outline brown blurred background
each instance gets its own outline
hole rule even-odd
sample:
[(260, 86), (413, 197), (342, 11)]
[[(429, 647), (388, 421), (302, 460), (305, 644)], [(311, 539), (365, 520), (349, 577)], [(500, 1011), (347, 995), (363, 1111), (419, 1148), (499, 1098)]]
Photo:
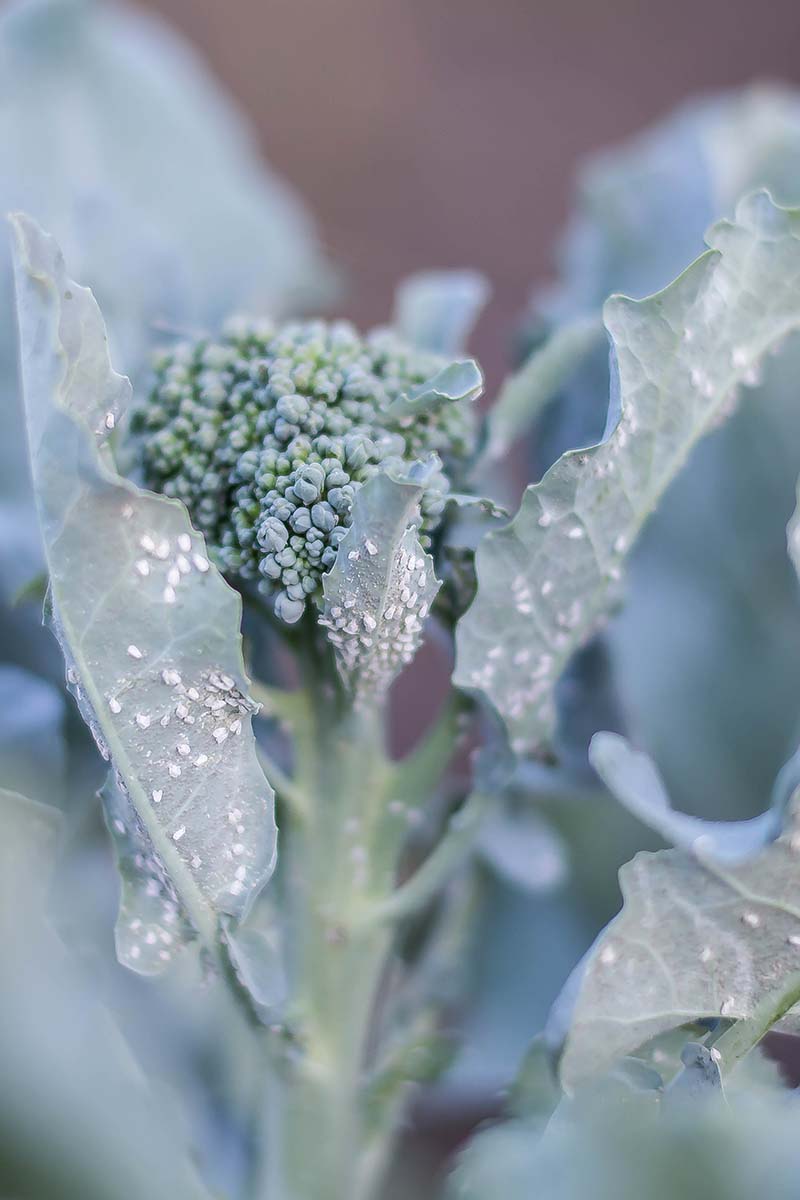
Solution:
[(496, 295), (474, 345), (493, 385), (505, 365), (509, 336), (532, 283), (552, 270), (555, 239), (565, 221), (575, 163), (586, 152), (630, 134), (694, 92), (766, 77), (800, 81), (800, 5), (797, 0), (769, 0), (761, 5), (728, 0), (464, 0), (149, 0), (149, 4), (189, 35), (255, 121), (268, 159), (302, 191), (318, 218), (331, 256), (345, 271), (349, 285), (342, 309), (363, 325), (386, 317), (395, 280), (413, 268), (476, 265), (490, 276)]

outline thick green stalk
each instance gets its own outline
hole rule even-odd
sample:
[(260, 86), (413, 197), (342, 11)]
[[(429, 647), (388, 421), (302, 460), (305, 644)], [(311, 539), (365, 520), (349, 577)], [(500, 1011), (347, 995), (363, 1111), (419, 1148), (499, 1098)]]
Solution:
[(765, 997), (749, 1018), (736, 1021), (714, 1042), (713, 1049), (723, 1078), (728, 1075), (751, 1050), (755, 1048), (786, 1013), (800, 1001), (800, 974), (794, 974), (785, 980), (781, 988)]
[(377, 994), (392, 938), (390, 927), (365, 927), (360, 914), (391, 886), (391, 879), (374, 877), (373, 837), (380, 823), (391, 767), (384, 749), (384, 712), (376, 708), (357, 713), (338, 692), (325, 693), (327, 673), (319, 663), (308, 667), (304, 690), (309, 701), (310, 720), (296, 730), (296, 767), (292, 784), (304, 801), (301, 812), (294, 803), (286, 812), (281, 847), (281, 881), (286, 918), (291, 992), (289, 1019), (299, 1038), (300, 1048), (270, 1082), (260, 1200), (368, 1200), (367, 1182), (375, 1146), (374, 1131), (367, 1132), (363, 1109), (363, 1085), (369, 1053), (368, 1041)]

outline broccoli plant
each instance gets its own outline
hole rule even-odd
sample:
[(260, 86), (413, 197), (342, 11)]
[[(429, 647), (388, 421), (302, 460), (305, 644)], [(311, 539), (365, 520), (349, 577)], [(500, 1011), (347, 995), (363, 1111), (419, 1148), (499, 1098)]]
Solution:
[[(291, 626), (300, 620), (308, 605), (323, 610), (323, 578), (336, 563), (338, 548), (352, 525), (357, 493), (367, 481), (383, 474), (408, 475), (414, 463), (427, 462), (418, 495), (420, 550), (430, 547), (431, 535), (440, 524), (452, 478), (463, 474), (475, 450), (478, 426), (470, 404), (481, 392), (481, 375), (473, 362), (448, 363), (447, 358), (410, 345), (390, 330), (376, 331), (363, 340), (348, 324), (298, 323), (275, 327), (241, 321), (230, 324), (222, 340), (183, 345), (162, 357), (151, 397), (134, 412), (133, 427), (142, 432), (142, 460), (147, 486), (182, 500), (209, 543), (222, 571), (234, 579), (255, 580), (279, 620)], [(424, 606), (429, 586), (409, 578), (410, 590), (402, 604), (407, 616)], [(360, 613), (358, 627), (347, 634), (365, 639), (378, 628), (369, 614)], [(357, 545), (350, 561), (377, 551)], [(326, 619), (336, 621), (343, 614), (329, 611)]]
[[(468, 272), (419, 276), (401, 288), (392, 327), (361, 334), (348, 324), (232, 318), (218, 334), (174, 345), (156, 359), (150, 391), (131, 402), (130, 384), (111, 367), (103, 322), (91, 293), (70, 279), (54, 241), (25, 216), (14, 218), (14, 254), (22, 374), (33, 474), (49, 576), (47, 618), (63, 649), (69, 686), (110, 770), (102, 798), (122, 884), (115, 942), (120, 960), (135, 973), (158, 976), (192, 955), (234, 1007), (257, 1083), (250, 1098), (247, 1192), (265, 1200), (369, 1200), (380, 1195), (412, 1087), (441, 1079), (452, 1049), (459, 970), (476, 916), (475, 864), (481, 854), (518, 865), (529, 849), (518, 807), (573, 787), (559, 727), (559, 689), (574, 660), (621, 602), (627, 559), (645, 524), (700, 439), (725, 419), (755, 367), (800, 325), (800, 210), (782, 208), (763, 190), (742, 199), (733, 218), (711, 227), (707, 251), (662, 291), (642, 301), (613, 296), (602, 311), (613, 380), (605, 432), (596, 445), (568, 450), (525, 494), (513, 518), (489, 497), (492, 462), (535, 412), (562, 367), (598, 337), (597, 319), (558, 333), (507, 381), (486, 423), (477, 414), (483, 376), (463, 346), (485, 296), (483, 281)], [(554, 1137), (574, 1119), (575, 1093), (656, 1038), (673, 1037), (634, 1082), (653, 1108), (720, 1083), (800, 998), (792, 873), (797, 841), (793, 765), (781, 779), (773, 811), (745, 827), (716, 828), (673, 810), (651, 763), (607, 733), (592, 743), (595, 769), (625, 803), (682, 847), (630, 867), (623, 915), (589, 953), (554, 1010), (546, 1036), (564, 1098), (552, 1089)], [(420, 743), (402, 757), (389, 744), (391, 686), (430, 635), (455, 652), (454, 686)], [(514, 1093), (514, 1122), (526, 1124), (539, 1077), (529, 1062)], [(468, 1161), (455, 1187), (482, 1196)]]

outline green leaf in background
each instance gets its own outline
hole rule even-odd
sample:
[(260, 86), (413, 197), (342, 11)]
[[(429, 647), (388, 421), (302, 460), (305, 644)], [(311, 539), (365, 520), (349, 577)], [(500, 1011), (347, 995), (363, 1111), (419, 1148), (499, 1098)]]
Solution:
[(462, 351), (481, 312), (489, 297), (489, 285), (483, 276), (471, 270), (457, 271), (424, 271), (411, 276), (400, 284), (396, 292), (392, 326), (405, 341), (422, 349), (445, 355), (455, 355)]
[(585, 1200), (720, 1200), (751, 1200), (756, 1196), (768, 1196), (770, 1200), (794, 1200), (800, 1168), (800, 1151), (796, 1134), (797, 1106), (790, 1093), (778, 1090), (757, 1096), (741, 1094), (725, 1101), (673, 1105), (658, 1102), (658, 1093), (630, 1087), (627, 1098), (607, 1086), (600, 1088), (578, 1109), (551, 1123), (544, 1136), (534, 1122), (517, 1120), (490, 1127), (478, 1135), (461, 1155), (446, 1195), (449, 1200)]
[(751, 855), (779, 834), (783, 816), (782, 806), (777, 804), (760, 815), (749, 820), (712, 822), (677, 811), (671, 804), (662, 779), (649, 756), (635, 751), (624, 738), (616, 734), (601, 732), (592, 737), (589, 756), (591, 764), (612, 793), (629, 812), (658, 833), (670, 844), (689, 850), (700, 844), (704, 855), (717, 860), (734, 863)]
[[(644, 531), (629, 570), (625, 607), (606, 633), (611, 673), (628, 732), (654, 757), (680, 807), (699, 804), (703, 815), (742, 817), (758, 810), (779, 766), (796, 745), (800, 708), (800, 612), (796, 584), (785, 557), (784, 528), (793, 504), (800, 423), (796, 386), (800, 348), (790, 343), (778, 358), (762, 364), (762, 382), (749, 386), (731, 417), (701, 442)], [(581, 167), (556, 284), (531, 303), (537, 340), (597, 314), (612, 291), (641, 298), (663, 287), (702, 248), (704, 232), (713, 220), (732, 215), (742, 194), (766, 186), (782, 205), (800, 204), (800, 92), (785, 86), (762, 83), (693, 99), (631, 139), (592, 155)], [(609, 358), (603, 349), (588, 356), (538, 426), (534, 447), (539, 473), (566, 449), (599, 439), (605, 424)], [(617, 726), (601, 713), (588, 733)]]
[(517, 888), (536, 894), (546, 893), (565, 882), (568, 874), (568, 865), (563, 844), (555, 830), (538, 814), (528, 808), (513, 809), (509, 806), (499, 807), (488, 816), (481, 828), (476, 850), (480, 858), (484, 862), (506, 882)]
[[(57, 245), (26, 217), (15, 218), (15, 255), (22, 370), (35, 487), (49, 570), (53, 623), (67, 660), (67, 677), (104, 756), (110, 757), (130, 804), (126, 816), (117, 809), (112, 819), (149, 848), (147, 852), (206, 944), (216, 944), (219, 914), (242, 917), (273, 869), (276, 842), (272, 791), (257, 762), (239, 633), (241, 600), (208, 562), (202, 537), (192, 529), (183, 505), (140, 490), (114, 472), (107, 439), (129, 395), (129, 383), (111, 369), (102, 319), (91, 293), (68, 280)], [(125, 960), (135, 967), (138, 957), (132, 944)]]
[(766, 193), (758, 193), (739, 204), (735, 221), (716, 224), (707, 238), (711, 249), (664, 291), (642, 302), (616, 297), (608, 302), (603, 313), (613, 343), (618, 381), (609, 416), (610, 432), (604, 441), (588, 450), (568, 452), (525, 495), (519, 512), (507, 529), (488, 534), (477, 550), (478, 595), (457, 629), (457, 684), (486, 694), (504, 718), (516, 753), (537, 753), (546, 748), (555, 725), (554, 686), (571, 656), (591, 637), (616, 600), (622, 565), (642, 526), (697, 441), (729, 407), (735, 390), (767, 350), (800, 324), (797, 282), (800, 271), (800, 213), (777, 207)]
[(50, 881), (50, 873), (61, 828), (61, 817), (56, 809), (4, 788), (0, 790), (0, 811), (2, 815), (4, 836), (0, 842), (0, 917), (5, 935), (10, 936), (15, 918), (15, 909), (24, 897), (25, 904), (42, 911)]
[[(622, 731), (651, 755), (677, 808), (714, 819), (747, 818), (763, 809), (777, 772), (798, 743), (800, 724), (800, 606), (796, 579), (785, 554), (785, 527), (794, 503), (800, 440), (800, 406), (797, 401), (800, 347), (794, 339), (761, 365), (762, 382), (743, 389), (737, 409), (701, 441), (644, 528), (626, 570), (625, 603), (603, 633), (573, 660), (557, 688), (559, 761), (586, 771), (589, 739), (599, 728)], [(536, 296), (524, 346), (541, 346), (577, 321), (599, 319), (603, 303), (614, 291), (641, 298), (661, 289), (703, 249), (704, 232), (713, 221), (732, 214), (742, 194), (766, 186), (781, 204), (800, 204), (800, 90), (763, 84), (691, 99), (647, 129), (579, 164), (571, 217), (554, 287)], [(471, 1032), (482, 1052), (475, 1062), (502, 1061), (511, 1072), (570, 969), (619, 906), (617, 871), (639, 848), (656, 848), (653, 837), (635, 820), (601, 796), (581, 805), (561, 804), (572, 868), (569, 888), (545, 907), (540, 896), (525, 906), (510, 889), (494, 903), (491, 953), (497, 954), (503, 939), (524, 938), (531, 950), (526, 961), (511, 953), (490, 963), (492, 992)], [(602, 437), (607, 419), (609, 356), (605, 340), (576, 365), (538, 424), (529, 455), (536, 479), (564, 450), (592, 444)]]
[(326, 625), (342, 677), (362, 701), (383, 696), (396, 676), (413, 657), (421, 643), (425, 620), (439, 589), (431, 556), (423, 549), (418, 536), (419, 507), (427, 479), (439, 469), (438, 459), (434, 456), (426, 463), (415, 463), (405, 476), (380, 471), (359, 489), (354, 500), (352, 522), (340, 544), (334, 565), (323, 581), (325, 605), (320, 624)]
[[(324, 258), (314, 224), (298, 195), (260, 159), (255, 132), (191, 46), (154, 14), (102, 0), (23, 0), (0, 7), (0, 212), (26, 210), (59, 239), (75, 276), (93, 288), (106, 318), (115, 364), (140, 382), (155, 343), (182, 333), (214, 328), (235, 309), (284, 314), (324, 304), (332, 291), (332, 270)], [(58, 654), (40, 630), (32, 608), (11, 610), (11, 597), (42, 569), (42, 552), (26, 463), (24, 422), (18, 397), (11, 261), (0, 237), (0, 397), (4, 432), (0, 448), (0, 601), (8, 607), (0, 621), (0, 658), (58, 679)]]
[(729, 866), (677, 850), (639, 854), (619, 875), (625, 905), (620, 915), (599, 938), (582, 967), (568, 1034), (561, 1050), (559, 1069), (562, 1085), (569, 1091), (662, 1032), (701, 1018), (765, 1019), (767, 1028), (779, 1020), (800, 995), (800, 886), (797, 867), (799, 821), (796, 806), (788, 818), (784, 834), (750, 862)]
[(505, 380), (487, 416), (487, 439), (482, 461), (494, 461), (505, 456), (520, 438), (524, 436), (540, 417), (545, 407), (591, 349), (606, 343), (602, 322), (596, 317), (584, 317), (559, 327), (544, 344), (531, 353), (521, 368)]
[[(619, 872), (624, 907), (575, 970), (551, 1016), (550, 1039), (560, 1047), (560, 1078), (568, 1089), (664, 1031), (700, 1018), (720, 1017), (734, 1021), (733, 1030), (722, 1039), (731, 1064), (800, 1000), (800, 803), (796, 758), (789, 762), (776, 780), (772, 810), (748, 822), (708, 823), (674, 812), (653, 763), (613, 734), (596, 734), (590, 754), (594, 767), (623, 804), (684, 849), (639, 855)], [(789, 553), (799, 574), (800, 500), (786, 531)]]
[(288, 185), (260, 161), (254, 132), (190, 46), (157, 17), (131, 8), (85, 0), (24, 0), (5, 9), (0, 24), (0, 203), (4, 209), (24, 209), (55, 233), (75, 271), (93, 287), (109, 324), (113, 351), (128, 372), (137, 369), (152, 342), (154, 325), (164, 322), (190, 329), (218, 324), (234, 307), (278, 315), (295, 310), (300, 301), (319, 302), (332, 283), (311, 219)]
[(64, 736), (65, 707), (63, 697), (53, 685), (30, 672), (8, 664), (0, 666), (0, 713), (4, 714), (0, 731), (0, 778), (7, 789), (23, 792), (37, 800), (52, 801), (63, 786), (66, 763), (66, 748)]
[(180, 1115), (167, 1091), (147, 1083), (107, 1010), (97, 1000), (98, 982), (66, 950), (47, 920), (47, 897), (60, 827), (59, 814), (53, 809), (7, 791), (0, 791), (0, 928), (3, 937), (4, 979), (0, 1008), (0, 1192), (40, 1200), (135, 1200), (154, 1191), (176, 1200), (211, 1200), (193, 1162)]
[(554, 324), (597, 313), (612, 290), (640, 297), (663, 287), (701, 250), (704, 230), (719, 217), (732, 214), (742, 194), (767, 185), (782, 204), (796, 203), (800, 154), (800, 95), (797, 90), (780, 84), (758, 84), (688, 100), (663, 120), (620, 145), (594, 152), (579, 167), (574, 212), (561, 248), (557, 283), (534, 297), (531, 308)]
[(432, 378), (409, 393), (392, 402), (387, 411), (391, 417), (404, 417), (409, 425), (422, 414), (435, 412), (450, 404), (469, 403), (477, 399), (483, 390), (483, 375), (475, 360), (464, 360), (451, 363)]

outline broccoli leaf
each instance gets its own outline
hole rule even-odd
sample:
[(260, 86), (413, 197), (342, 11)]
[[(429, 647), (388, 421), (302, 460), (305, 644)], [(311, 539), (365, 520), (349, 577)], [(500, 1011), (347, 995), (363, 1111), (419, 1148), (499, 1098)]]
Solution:
[(483, 389), (483, 375), (476, 362), (468, 359), (454, 362), (443, 368), (430, 379), (411, 391), (392, 402), (387, 411), (390, 416), (397, 418), (405, 418), (410, 422), (422, 414), (434, 412), (447, 405), (457, 403), (471, 403), (479, 397)]
[(792, 1091), (782, 1089), (755, 1095), (748, 1091), (725, 1098), (706, 1090), (701, 1103), (687, 1103), (688, 1096), (675, 1103), (630, 1068), (627, 1081), (620, 1071), (585, 1090), (589, 1093), (566, 1103), (542, 1132), (541, 1121), (520, 1119), (496, 1123), (480, 1130), (458, 1157), (445, 1200), (588, 1200), (633, 1200), (640, 1197), (657, 1200), (745, 1200), (764, 1194), (775, 1200), (794, 1196), (800, 1157), (796, 1131), (797, 1111)]
[(4, 713), (0, 732), (0, 776), (6, 789), (23, 792), (35, 799), (53, 800), (63, 786), (67, 756), (63, 728), (65, 712), (64, 699), (55, 686), (30, 672), (9, 664), (2, 664), (0, 668), (0, 712)]
[(102, 792), (107, 827), (113, 843), (121, 886), (119, 909), (115, 930), (115, 944), (118, 960), (125, 966), (143, 975), (156, 975), (166, 969), (180, 950), (196, 936), (185, 910), (166, 872), (162, 861), (153, 851), (152, 843), (114, 774), (110, 772)]
[(641, 302), (615, 296), (605, 305), (604, 320), (612, 340), (616, 378), (605, 439), (591, 449), (568, 452), (551, 467), (540, 483), (527, 488), (518, 514), (506, 529), (487, 534), (475, 554), (479, 592), (457, 628), (457, 684), (486, 693), (505, 720), (517, 753), (544, 751), (555, 725), (554, 686), (571, 656), (590, 639), (616, 600), (623, 561), (645, 521), (701, 436), (727, 412), (736, 388), (770, 347), (800, 325), (800, 211), (777, 207), (766, 192), (759, 192), (741, 202), (734, 221), (715, 224), (708, 237), (709, 250), (663, 291)]
[(128, 399), (129, 383), (111, 369), (102, 319), (91, 292), (69, 281), (57, 245), (28, 218), (15, 217), (15, 264), (23, 382), (34, 482), (49, 571), (52, 623), (66, 656), (68, 681), (104, 757), (111, 758), (128, 805), (113, 814), (128, 835), (147, 843), (148, 853), (207, 943), (216, 944), (219, 914), (241, 919), (273, 868), (276, 841), (272, 791), (258, 766), (239, 633), (241, 601), (208, 562), (202, 537), (193, 530), (182, 504), (144, 492), (114, 473), (107, 436)]
[(634, 751), (624, 737), (603, 731), (593, 737), (590, 747), (590, 763), (620, 802), (635, 816), (675, 846), (688, 849), (701, 845), (703, 855), (724, 862), (734, 863), (748, 857), (780, 833), (783, 805), (777, 804), (750, 820), (713, 822), (677, 811), (672, 807), (666, 789), (654, 763), (646, 754)]
[(0, 812), (3, 835), (0, 841), (0, 917), (5, 933), (10, 934), (14, 926), (8, 924), (13, 916), (13, 910), (23, 895), (27, 905), (40, 909), (44, 906), (46, 890), (49, 884), (49, 872), (62, 826), (61, 814), (53, 807), (35, 801), (5, 788), (0, 788)]
[(426, 463), (415, 463), (406, 475), (379, 472), (358, 489), (353, 506), (352, 523), (339, 547), (334, 565), (323, 581), (325, 609), (319, 623), (328, 627), (328, 637), (334, 646), (341, 675), (360, 701), (383, 696), (402, 667), (411, 661), (422, 640), (424, 622), (439, 589), (431, 556), (425, 552), (418, 538), (419, 506), (428, 476), (439, 468), (435, 455)]
[[(133, 6), (70, 0), (22, 0), (0, 5), (0, 212), (27, 210), (60, 241), (74, 276), (92, 287), (107, 322), (114, 364), (137, 379), (146, 373), (152, 346), (181, 334), (213, 328), (234, 310), (282, 315), (326, 303), (334, 288), (333, 270), (324, 259), (312, 220), (298, 195), (260, 159), (253, 129), (192, 47), (156, 15)], [(18, 398), (12, 271), (5, 236), (0, 236), (0, 401), (3, 413), (0, 475), (0, 656), (56, 680), (61, 667), (57, 647), (40, 631), (33, 607), (11, 611), (13, 594), (44, 567), (28, 467), (23, 416)]]
[[(673, 811), (655, 767), (646, 756), (634, 753), (623, 739), (608, 733), (594, 736), (591, 751), (592, 763), (626, 807), (684, 849), (640, 854), (619, 873), (624, 902), (622, 912), (601, 935), (573, 973), (551, 1013), (548, 1037), (561, 1050), (560, 1073), (566, 1087), (597, 1072), (658, 1034), (691, 1020), (717, 1016), (752, 1023), (764, 1032), (800, 1000), (800, 877), (796, 866), (800, 848), (800, 790), (797, 785), (797, 755), (787, 763), (776, 779), (771, 809), (751, 821), (711, 824)], [(798, 505), (787, 529), (789, 553), (800, 575), (800, 487)]]
[[(57, 236), (74, 271), (94, 288), (109, 326), (113, 351), (128, 372), (145, 365), (156, 323), (185, 330), (215, 325), (235, 307), (278, 314), (293, 310), (296, 301), (323, 302), (331, 292), (332, 272), (322, 255), (313, 223), (299, 196), (259, 158), (255, 132), (191, 47), (157, 16), (127, 8), (63, 0), (56, 4), (25, 3), (3, 6), (0, 30), (0, 209), (30, 211)], [(0, 279), (6, 274), (5, 256), (0, 253)], [(210, 175), (204, 166), (211, 158), (216, 167)]]
[(419, 348), (446, 355), (457, 354), (464, 348), (476, 321), (489, 296), (489, 288), (486, 280), (480, 273), (469, 270), (420, 272), (403, 281), (397, 289), (392, 325), (404, 339)]
[[(570, 989), (574, 996), (566, 1037), (561, 1048), (560, 1076), (568, 1091), (586, 1077), (597, 1074), (659, 1033), (700, 1018), (759, 1019), (767, 1028), (785, 1013), (800, 993), (800, 876), (797, 865), (800, 848), (800, 810), (796, 801), (790, 806), (783, 834), (753, 859), (732, 866), (680, 850), (641, 853), (619, 873), (624, 902), (622, 912), (602, 934), (577, 969)], [(564, 1017), (561, 1010), (550, 1027), (551, 1039), (561, 1041), (556, 1025)]]
[[(796, 446), (800, 433), (796, 388), (800, 347), (796, 340), (777, 358), (763, 362), (763, 383), (744, 393), (732, 418), (699, 445), (644, 530), (627, 575), (625, 609), (606, 632), (618, 703), (635, 724), (637, 741), (657, 759), (676, 801), (685, 807), (712, 805), (730, 817), (748, 815), (754, 796), (764, 796), (796, 738), (799, 712), (800, 620), (796, 586), (781, 546), (797, 476)], [(790, 87), (761, 83), (693, 98), (650, 128), (581, 162), (566, 239), (560, 248), (556, 283), (536, 297), (529, 335), (597, 313), (612, 291), (641, 298), (663, 287), (702, 250), (704, 231), (719, 217), (732, 215), (741, 195), (765, 186), (781, 204), (800, 204), (800, 95)], [(602, 437), (608, 389), (608, 353), (604, 349), (590, 354), (567, 381), (537, 427), (533, 447), (538, 475), (565, 449), (589, 445)], [(616, 727), (611, 710), (591, 730)]]
[[(97, 1002), (98, 981), (59, 939), (48, 919), (48, 901), (54, 857), (61, 830), (60, 814), (56, 810), (0, 788), (0, 921), (4, 958), (3, 1019), (0, 1023), (0, 1053), (5, 1095), (0, 1107), (0, 1173), (5, 1194), (60, 1197), (64, 1200), (130, 1200), (152, 1193), (154, 1179), (173, 1200), (212, 1200), (198, 1175), (181, 1114), (167, 1090), (148, 1083), (107, 1009)], [(70, 896), (59, 893), (59, 905), (69, 904)]]

